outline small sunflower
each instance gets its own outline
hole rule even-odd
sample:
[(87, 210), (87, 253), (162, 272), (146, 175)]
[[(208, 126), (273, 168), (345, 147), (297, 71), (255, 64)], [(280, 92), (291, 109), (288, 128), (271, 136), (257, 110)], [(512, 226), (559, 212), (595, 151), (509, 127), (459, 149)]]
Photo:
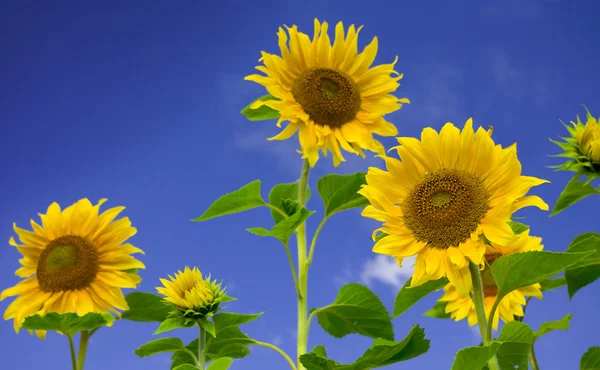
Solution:
[(516, 143), (506, 149), (494, 144), (489, 131), (480, 128), (474, 133), (471, 118), (466, 123), (462, 132), (450, 122), (446, 123), (439, 134), (430, 127), (422, 130), (421, 141), (415, 138), (398, 138), (400, 145), (395, 148), (401, 160), (384, 156), (388, 172), (373, 167), (369, 168), (366, 178), (366, 183), (359, 192), (369, 200), (370, 204), (363, 210), (362, 215), (383, 222), (383, 227), (373, 231), (373, 241), (379, 231), (389, 235), (378, 240), (373, 248), (374, 252), (394, 256), (400, 265), (404, 257), (416, 255), (411, 287), (446, 276), (463, 297), (471, 290), (471, 279), (467, 261), (482, 265), (485, 248), (482, 236), (500, 245), (510, 245), (517, 238), (508, 224), (513, 213), (526, 206), (536, 206), (547, 211), (548, 205), (538, 196), (526, 196), (531, 187), (539, 185), (548, 181), (533, 177), (521, 176), (521, 166), (516, 153)]
[[(4, 314), (4, 320), (14, 319), (14, 330), (18, 333), (21, 325), (26, 317), (37, 314), (42, 315), (49, 312), (64, 313), (75, 313), (81, 316), (91, 312), (120, 314), (118, 310), (126, 310), (128, 307), (121, 288), (135, 288), (142, 279), (137, 275), (126, 270), (145, 268), (143, 263), (130, 255), (144, 252), (128, 243), (122, 244), (137, 232), (127, 217), (114, 221), (118, 214), (123, 211), (124, 207), (110, 208), (99, 215), (99, 208), (107, 199), (101, 199), (97, 205), (92, 205), (88, 199), (82, 199), (62, 211), (58, 203), (52, 203), (48, 208), (46, 214), (40, 214), (42, 226), (31, 220), (32, 231), (19, 228), (14, 224), (14, 230), (23, 244), (18, 244), (12, 236), (8, 242), (25, 257), (18, 261), (23, 265), (16, 272), (17, 276), (25, 279), (0, 293), (0, 300), (12, 296), (18, 296), (7, 308)], [(45, 331), (37, 331), (36, 334), (42, 339), (45, 335)]]
[(232, 299), (225, 295), (225, 291), (221, 287), (221, 283), (217, 284), (216, 281), (211, 281), (210, 276), (204, 279), (200, 270), (196, 266), (192, 269), (186, 266), (183, 271), (179, 270), (174, 277), (169, 275), (169, 280), (161, 278), (162, 287), (156, 287), (158, 293), (165, 296), (165, 300), (174, 306), (184, 317), (194, 320), (201, 319), (219, 310), (219, 304)]
[(392, 136), (397, 134), (397, 127), (383, 119), (384, 115), (398, 110), (409, 99), (396, 97), (390, 94), (396, 90), (402, 77), (393, 69), (398, 58), (392, 63), (371, 67), (377, 54), (378, 42), (377, 37), (359, 54), (357, 45), (358, 35), (362, 27), (350, 26), (346, 37), (342, 21), (335, 26), (335, 39), (332, 46), (328, 33), (328, 24), (315, 19), (313, 39), (298, 30), (296, 26), (286, 27), (289, 34), (289, 49), (287, 35), (281, 27), (278, 33), (281, 56), (263, 52), (259, 61), (265, 63), (255, 68), (267, 75), (252, 74), (244, 79), (262, 84), (276, 100), (257, 101), (250, 108), (255, 109), (264, 105), (279, 112), (278, 128), (284, 120), (290, 122), (279, 134), (268, 140), (286, 140), (298, 131), (303, 157), (313, 167), (319, 158), (319, 149), (326, 156), (328, 150), (332, 152), (335, 167), (345, 160), (340, 149), (365, 157), (362, 149), (384, 154), (384, 147), (371, 135)]
[(599, 119), (594, 118), (586, 108), (587, 117), (587, 121), (584, 125), (578, 115), (577, 122), (571, 121), (572, 127), (565, 125), (571, 137), (564, 138), (565, 142), (552, 141), (565, 151), (557, 156), (562, 157), (570, 158), (571, 161), (553, 167), (562, 170), (568, 170), (587, 175), (593, 178), (600, 177), (600, 128)]
[[(518, 252), (535, 251), (542, 250), (541, 238), (529, 236), (529, 230), (518, 236), (518, 240), (508, 246), (504, 246), (492, 243), (492, 246), (486, 246), (486, 252), (485, 257), (487, 265), (481, 272), (483, 288), (485, 312), (488, 319), (493, 305), (497, 299), (498, 288), (492, 276), (490, 267), (498, 257)], [(526, 296), (542, 299), (541, 285), (538, 283), (518, 289), (509, 293), (503, 298), (496, 311), (493, 320), (493, 326), (494, 330), (498, 329), (499, 318), (506, 322), (513, 321), (515, 316), (523, 316), (524, 314), (522, 306), (526, 304)], [(473, 301), (469, 296), (461, 297), (454, 286), (448, 284), (444, 289), (446, 293), (438, 300), (441, 302), (447, 302), (445, 313), (450, 313), (451, 317), (457, 321), (467, 318), (470, 327), (478, 323), (477, 315)]]

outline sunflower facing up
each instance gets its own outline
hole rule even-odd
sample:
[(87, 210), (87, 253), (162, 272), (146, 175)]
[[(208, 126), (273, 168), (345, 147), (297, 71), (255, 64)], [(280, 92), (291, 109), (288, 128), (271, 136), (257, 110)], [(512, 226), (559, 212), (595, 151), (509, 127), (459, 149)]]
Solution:
[(398, 110), (409, 99), (396, 97), (390, 94), (396, 90), (402, 77), (394, 69), (397, 58), (393, 63), (380, 65), (370, 68), (377, 54), (378, 42), (376, 36), (362, 53), (358, 53), (357, 39), (362, 27), (350, 26), (346, 35), (341, 21), (335, 26), (335, 38), (332, 46), (328, 33), (328, 24), (315, 19), (313, 39), (298, 30), (296, 26), (286, 27), (289, 34), (289, 48), (287, 35), (281, 27), (277, 35), (281, 56), (263, 52), (259, 61), (265, 63), (255, 68), (266, 75), (253, 74), (244, 79), (262, 84), (276, 100), (256, 101), (250, 108), (255, 109), (264, 105), (279, 112), (278, 128), (284, 120), (290, 122), (279, 134), (268, 140), (283, 140), (291, 138), (298, 130), (302, 156), (313, 167), (319, 159), (319, 149), (326, 157), (328, 150), (332, 152), (335, 167), (345, 160), (340, 149), (365, 157), (362, 149), (384, 154), (384, 149), (381, 143), (373, 138), (373, 134), (384, 136), (397, 135), (397, 127), (383, 119), (384, 115)]
[[(486, 259), (486, 266), (481, 272), (484, 297), (484, 304), (486, 315), (488, 319), (492, 308), (497, 298), (498, 288), (492, 276), (490, 268), (494, 261), (500, 257), (517, 252), (538, 251), (542, 250), (541, 238), (529, 236), (529, 230), (518, 235), (518, 239), (513, 243), (508, 246), (504, 246), (492, 243), (492, 246), (486, 246), (485, 261)], [(524, 314), (522, 306), (526, 304), (526, 296), (542, 299), (541, 285), (538, 283), (515, 290), (506, 295), (500, 303), (495, 313), (492, 324), (495, 331), (498, 329), (499, 318), (505, 322), (514, 321), (514, 316), (523, 316)], [(475, 306), (470, 296), (461, 297), (452, 284), (448, 284), (444, 289), (446, 293), (438, 300), (441, 302), (447, 302), (445, 312), (450, 314), (452, 318), (458, 321), (467, 318), (469, 326), (474, 326), (478, 321)]]
[(494, 144), (490, 132), (480, 128), (475, 133), (470, 118), (461, 131), (450, 122), (446, 123), (438, 134), (433, 128), (424, 128), (420, 139), (403, 137), (397, 139), (400, 145), (395, 148), (402, 161), (383, 155), (388, 172), (372, 167), (367, 172), (366, 183), (359, 192), (371, 202), (362, 212), (363, 216), (383, 222), (383, 226), (373, 232), (373, 241), (379, 231), (389, 235), (376, 242), (372, 251), (396, 257), (400, 266), (403, 258), (416, 255), (411, 287), (446, 276), (461, 296), (466, 296), (471, 289), (472, 284), (468, 266), (469, 260), (481, 266), (484, 261), (485, 246), (482, 236), (499, 245), (506, 246), (514, 242), (517, 238), (507, 223), (515, 211), (527, 206), (536, 206), (546, 211), (549, 206), (539, 197), (526, 195), (531, 188), (548, 181), (533, 177), (521, 176), (521, 166), (516, 153), (516, 144), (506, 148)]
[[(12, 296), (18, 296), (7, 308), (4, 314), (4, 320), (14, 319), (14, 330), (18, 333), (21, 325), (26, 317), (37, 314), (42, 315), (50, 312), (63, 313), (75, 313), (81, 316), (91, 312), (120, 314), (118, 310), (127, 310), (128, 306), (121, 289), (126, 288), (135, 288), (142, 279), (137, 275), (126, 270), (145, 268), (143, 263), (134, 258), (131, 254), (144, 252), (125, 241), (137, 232), (127, 217), (114, 221), (118, 215), (125, 207), (110, 208), (99, 215), (99, 208), (107, 199), (102, 199), (94, 206), (85, 198), (62, 210), (57, 203), (52, 203), (48, 208), (46, 214), (40, 214), (41, 226), (31, 219), (32, 232), (12, 225), (22, 244), (18, 244), (12, 236), (8, 242), (25, 257), (18, 261), (23, 265), (16, 272), (17, 276), (24, 279), (14, 286), (3, 291), (0, 295), (0, 300)], [(46, 331), (37, 331), (36, 334), (43, 339)]]

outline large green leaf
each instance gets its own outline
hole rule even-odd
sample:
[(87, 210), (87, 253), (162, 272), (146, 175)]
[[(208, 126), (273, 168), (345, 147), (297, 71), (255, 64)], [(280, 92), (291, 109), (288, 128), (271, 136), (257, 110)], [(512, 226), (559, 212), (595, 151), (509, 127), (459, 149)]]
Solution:
[(176, 317), (171, 317), (162, 322), (154, 333), (155, 335), (167, 332), (176, 329), (185, 328), (189, 328), (195, 326), (195, 322), (187, 322), (183, 317), (179, 316), (174, 316)]
[(289, 238), (296, 230), (308, 217), (314, 213), (314, 211), (309, 211), (302, 207), (300, 205), (298, 211), (294, 214), (274, 225), (272, 229), (268, 230), (260, 227), (246, 229), (251, 233), (262, 237), (268, 236), (273, 237), (281, 241), (284, 245), (288, 245)]
[(259, 107), (255, 109), (250, 108), (254, 102), (258, 100), (262, 101), (275, 100), (281, 100), (269, 94), (261, 97), (251, 103), (242, 110), (241, 114), (251, 121), (259, 121), (263, 120), (276, 119), (280, 117), (280, 115), (278, 111), (264, 105)]
[(317, 315), (319, 323), (327, 333), (337, 338), (343, 337), (349, 334), (356, 333), (373, 338), (382, 338), (390, 340), (394, 340), (393, 328), (390, 316), (379, 298), (365, 286), (353, 283), (343, 286), (340, 290), (334, 302), (324, 307), (311, 310)]
[(564, 252), (530, 251), (515, 253), (501, 257), (494, 262), (491, 267), (492, 274), (498, 286), (498, 299), (500, 299), (512, 291), (523, 287), (537, 283), (549, 277), (553, 276), (589, 256), (593, 252), (574, 253)]
[(600, 370), (600, 347), (595, 346), (590, 348), (589, 348), (587, 352), (582, 356), (580, 363), (580, 370)]
[(185, 347), (182, 342), (180, 338), (160, 338), (149, 342), (143, 345), (133, 352), (140, 357), (146, 357), (154, 355), (158, 353), (167, 352), (173, 352), (184, 351)]
[(364, 173), (356, 173), (349, 175), (343, 175), (333, 174), (327, 175), (319, 179), (317, 184), (319, 193), (324, 202), (325, 212), (325, 218), (337, 212), (353, 208), (363, 207), (368, 205), (368, 200), (357, 192), (366, 182)]
[(576, 292), (600, 278), (600, 234), (591, 232), (579, 235), (572, 241), (566, 252), (583, 252), (590, 251), (593, 253), (583, 260), (569, 268), (565, 273), (565, 277), (568, 287), (569, 298), (572, 298)]
[(325, 348), (322, 346), (315, 347), (312, 352), (301, 356), (300, 360), (307, 370), (363, 370), (387, 366), (399, 362), (409, 360), (427, 352), (429, 348), (429, 340), (425, 339), (424, 330), (417, 325), (413, 325), (410, 333), (400, 342), (396, 342), (390, 341), (380, 338), (375, 339), (371, 347), (360, 357), (353, 364), (341, 364), (334, 360), (327, 358)]
[(244, 314), (229, 312), (223, 312), (217, 314), (213, 317), (213, 321), (215, 325), (217, 335), (221, 331), (222, 331), (231, 327), (235, 327), (255, 320), (264, 313), (250, 314)]
[(81, 331), (97, 329), (108, 324), (109, 322), (106, 317), (99, 313), (89, 313), (80, 317), (74, 313), (59, 314), (52, 312), (41, 316), (39, 315), (35, 315), (26, 317), (21, 327), (24, 329), (33, 330), (57, 331), (69, 336), (71, 336)]
[(423, 315), (429, 317), (444, 319), (450, 319), (451, 317), (450, 313), (446, 313), (446, 307), (448, 303), (449, 302), (442, 302), (438, 301), (430, 310), (426, 311)]
[(560, 287), (566, 286), (567, 282), (565, 278), (563, 277), (558, 277), (554, 278), (548, 278), (541, 281), (540, 282), (542, 292), (547, 291), (551, 291)]
[[(269, 194), (269, 203), (285, 212), (286, 205), (283, 203), (287, 200), (291, 200), (298, 201), (298, 195), (299, 191), (297, 182), (292, 183), (288, 183), (275, 185), (271, 190)], [(274, 210), (270, 210), (274, 221), (276, 223), (278, 223), (285, 218), (282, 215)], [(310, 189), (307, 184), (306, 191), (306, 203), (310, 198)], [(292, 214), (288, 214), (289, 217)]]
[(570, 321), (572, 317), (570, 314), (566, 314), (561, 320), (550, 321), (542, 323), (540, 327), (534, 334), (535, 339), (536, 339), (552, 331), (557, 330), (568, 330)]
[(592, 194), (600, 194), (600, 188), (596, 189), (590, 184), (576, 179), (580, 176), (575, 176), (566, 186), (559, 196), (552, 212), (550, 216), (553, 216), (559, 213), (565, 209)]
[(494, 356), (501, 345), (499, 342), (493, 342), (488, 345), (475, 347), (465, 347), (458, 351), (455, 357), (451, 370), (469, 370), (480, 369)]
[(196, 222), (203, 221), (222, 216), (237, 213), (265, 205), (265, 201), (262, 199), (261, 192), (261, 180), (255, 180), (233, 192), (225, 194), (212, 203), (206, 211), (200, 216), (192, 220)]
[(125, 296), (129, 309), (123, 312), (122, 317), (124, 319), (141, 322), (162, 322), (166, 320), (173, 307), (165, 302), (162, 297), (155, 294), (144, 292), (132, 292)]
[(517, 369), (528, 370), (527, 362), (529, 353), (534, 339), (534, 335), (532, 329), (526, 324), (515, 320), (504, 325), (501, 332), (496, 341), (502, 343), (496, 354), (500, 366), (502, 370), (507, 369)]
[(212, 361), (207, 368), (207, 370), (225, 370), (229, 369), (229, 368), (233, 362), (234, 361), (230, 358), (226, 357), (223, 357)]
[(445, 278), (441, 278), (437, 280), (429, 281), (421, 285), (411, 288), (410, 286), (412, 279), (411, 277), (401, 289), (396, 296), (394, 304), (393, 317), (397, 317), (408, 310), (414, 304), (429, 294), (444, 287), (449, 281)]

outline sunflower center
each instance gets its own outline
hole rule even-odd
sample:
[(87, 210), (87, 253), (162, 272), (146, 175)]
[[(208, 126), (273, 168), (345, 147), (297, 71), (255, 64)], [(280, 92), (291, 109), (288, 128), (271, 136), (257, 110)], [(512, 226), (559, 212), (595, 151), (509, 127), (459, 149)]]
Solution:
[(458, 245), (462, 242), (466, 241), (477, 228), (489, 209), (489, 196), (481, 180), (463, 170), (449, 169), (444, 169), (436, 172), (427, 174), (422, 182), (415, 186), (402, 204), (405, 225), (411, 230), (418, 241), (427, 242), (430, 247), (444, 249)]
[(98, 271), (98, 255), (95, 246), (82, 237), (70, 235), (66, 235), (58, 238), (50, 242), (46, 247), (42, 253), (37, 268), (37, 277), (41, 290), (47, 292), (56, 292), (82, 289), (90, 285), (95, 278)]
[(292, 89), (292, 93), (303, 109), (316, 124), (333, 128), (338, 128), (354, 119), (360, 107), (361, 99), (359, 86), (345, 73), (327, 68), (310, 68), (297, 78)]
[(493, 253), (491, 254), (486, 254), (485, 256), (488, 266), (485, 267), (480, 273), (482, 281), (484, 297), (493, 297), (497, 296), (498, 292), (498, 288), (491, 272), (491, 266), (495, 260), (503, 255), (500, 253)]

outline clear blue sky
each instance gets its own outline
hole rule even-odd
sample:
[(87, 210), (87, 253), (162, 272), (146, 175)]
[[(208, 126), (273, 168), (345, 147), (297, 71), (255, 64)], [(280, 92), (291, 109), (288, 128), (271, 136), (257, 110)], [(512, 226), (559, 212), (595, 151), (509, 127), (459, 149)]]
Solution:
[[(381, 48), (375, 63), (388, 63), (398, 54), (397, 70), (406, 74), (397, 95), (411, 98), (412, 104), (389, 116), (403, 136), (417, 136), (426, 125), (439, 129), (448, 120), (460, 125), (472, 115), (476, 125), (494, 124), (494, 139), (506, 146), (516, 141), (525, 174), (549, 179), (552, 183), (533, 190), (552, 205), (571, 174), (554, 172), (546, 167), (560, 162), (547, 156), (558, 151), (547, 139), (567, 134), (558, 120), (568, 121), (585, 112), (579, 104), (586, 104), (597, 117), (600, 113), (598, 94), (600, 37), (597, 20), (600, 4), (594, 1), (526, 0), (486, 1), (264, 1), (252, 2), (160, 1), (4, 2), (0, 16), (0, 166), (3, 175), (0, 205), (0, 289), (17, 283), (18, 252), (8, 244), (14, 222), (23, 227), (54, 200), (65, 206), (83, 197), (109, 199), (108, 206), (124, 205), (138, 233), (131, 241), (146, 252), (141, 291), (154, 291), (158, 278), (191, 264), (223, 280), (238, 301), (229, 304), (229, 310), (247, 313), (266, 311), (261, 319), (243, 327), (250, 336), (265, 341), (274, 341), (294, 355), (295, 297), (283, 247), (275, 240), (264, 240), (245, 232), (246, 227), (271, 226), (268, 210), (260, 209), (204, 223), (190, 223), (217, 197), (260, 177), (265, 193), (276, 183), (296, 181), (300, 166), (297, 140), (275, 143), (264, 140), (278, 132), (273, 122), (247, 122), (238, 111), (265, 90), (242, 77), (253, 72), (261, 51), (277, 52), (277, 27), (295, 24), (312, 36), (313, 17), (333, 23), (366, 25), (359, 40), (361, 48), (377, 34)], [(331, 302), (343, 282), (364, 281), (365, 266), (374, 265), (370, 233), (377, 225), (354, 210), (335, 217), (321, 235), (310, 277), (310, 308)], [(525, 320), (536, 329), (541, 322), (573, 314), (571, 330), (549, 334), (536, 345), (542, 369), (576, 369), (582, 354), (598, 341), (598, 282), (580, 292), (569, 302), (565, 290), (546, 294), (542, 302), (532, 301)], [(479, 343), (466, 323), (421, 317), (438, 297), (430, 296), (394, 322), (398, 340), (404, 336), (414, 322), (423, 325), (432, 344), (429, 354), (389, 368), (448, 369), (458, 348)], [(86, 369), (168, 369), (167, 355), (139, 360), (132, 351), (151, 338), (156, 325), (124, 322), (99, 332), (93, 339)], [(68, 346), (65, 338), (51, 333), (44, 343), (24, 332), (15, 336), (11, 322), (0, 321), (1, 368), (69, 368)], [(550, 220), (546, 213), (532, 208), (520, 212), (549, 250), (564, 250), (572, 238), (582, 232), (599, 231), (596, 209), (600, 209), (600, 197), (595, 197)], [(352, 362), (371, 342), (358, 336), (332, 340), (315, 324), (308, 347), (324, 343), (332, 357), (342, 362)], [(254, 348), (251, 356), (234, 363), (232, 370), (284, 369), (287, 365), (273, 350)], [(393, 270), (390, 284), (374, 278), (369, 281), (390, 311), (400, 277)], [(342, 172), (366, 171), (368, 165), (381, 165), (380, 161), (353, 159), (336, 170)], [(334, 169), (328, 161), (320, 161), (309, 182)], [(321, 213), (320, 199), (314, 196), (309, 205)], [(307, 224), (311, 233), (319, 220), (317, 213)], [(396, 143), (392, 138), (382, 140), (387, 147)], [(182, 331), (182, 336), (190, 340), (193, 333)], [(0, 304), (3, 313), (9, 301)]]

